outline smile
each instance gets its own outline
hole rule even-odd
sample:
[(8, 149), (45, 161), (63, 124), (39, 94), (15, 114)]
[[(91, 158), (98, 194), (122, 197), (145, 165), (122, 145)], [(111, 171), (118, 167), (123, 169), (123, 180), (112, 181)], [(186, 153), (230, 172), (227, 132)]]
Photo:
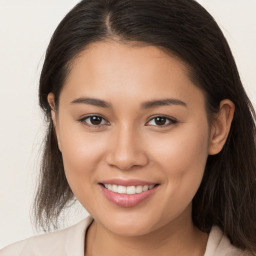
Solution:
[(111, 202), (120, 207), (134, 207), (149, 198), (155, 193), (156, 193), (160, 184), (156, 184), (135, 180), (123, 181), (125, 180), (110, 180), (103, 182), (99, 183), (102, 192), (106, 199)]
[(138, 194), (152, 189), (157, 185), (147, 185), (129, 186), (125, 186), (113, 184), (103, 184), (105, 188), (113, 192), (121, 194), (125, 194), (129, 195)]

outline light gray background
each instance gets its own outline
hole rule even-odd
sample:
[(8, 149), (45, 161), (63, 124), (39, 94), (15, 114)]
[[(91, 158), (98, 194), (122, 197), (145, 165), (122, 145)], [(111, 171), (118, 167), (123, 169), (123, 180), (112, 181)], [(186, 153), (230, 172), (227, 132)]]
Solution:
[[(0, 164), (0, 248), (10, 243), (37, 234), (31, 223), (31, 205), (34, 193), (40, 157), (40, 151), (44, 130), (43, 116), (38, 107), (37, 95), (38, 81), (45, 51), (53, 31), (64, 16), (78, 1), (72, 0), (0, 0)], [(256, 0), (198, 0), (202, 5), (213, 15), (222, 29), (228, 40), (236, 60), (244, 85), (255, 107), (256, 99), (255, 79), (256, 67)], [(77, 205), (63, 226), (73, 224), (82, 218), (87, 214)]]

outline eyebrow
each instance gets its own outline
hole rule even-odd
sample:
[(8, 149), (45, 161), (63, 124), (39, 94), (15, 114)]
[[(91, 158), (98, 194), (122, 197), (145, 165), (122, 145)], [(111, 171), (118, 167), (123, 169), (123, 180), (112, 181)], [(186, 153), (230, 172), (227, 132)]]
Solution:
[(171, 98), (166, 99), (156, 100), (149, 101), (142, 103), (142, 108), (145, 109), (161, 106), (178, 105), (182, 106), (187, 107), (187, 104), (184, 102), (180, 100)]
[[(167, 98), (169, 99), (163, 99), (148, 101), (141, 104), (141, 108), (143, 109), (147, 109), (160, 106), (164, 106), (177, 105), (187, 107), (187, 104), (184, 102), (180, 100), (172, 98)], [(112, 107), (111, 103), (106, 102), (106, 101), (94, 98), (87, 98), (81, 97), (83, 98), (79, 98), (72, 101), (71, 104), (87, 104), (99, 107), (106, 108), (112, 108)]]
[(79, 98), (74, 100), (70, 103), (75, 104), (86, 104), (93, 105), (98, 107), (107, 108), (111, 108), (112, 106), (111, 104), (99, 99), (93, 98)]

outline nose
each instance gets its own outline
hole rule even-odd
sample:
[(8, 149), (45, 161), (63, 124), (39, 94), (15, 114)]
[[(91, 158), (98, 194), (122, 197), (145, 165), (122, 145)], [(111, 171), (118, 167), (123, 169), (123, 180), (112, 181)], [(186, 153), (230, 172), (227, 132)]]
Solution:
[(115, 167), (121, 170), (130, 170), (135, 167), (142, 167), (148, 164), (148, 158), (146, 153), (146, 149), (143, 146), (142, 140), (139, 135), (135, 131), (128, 127), (123, 127), (117, 131), (113, 132), (109, 146), (109, 150), (107, 154), (106, 161), (109, 166)]

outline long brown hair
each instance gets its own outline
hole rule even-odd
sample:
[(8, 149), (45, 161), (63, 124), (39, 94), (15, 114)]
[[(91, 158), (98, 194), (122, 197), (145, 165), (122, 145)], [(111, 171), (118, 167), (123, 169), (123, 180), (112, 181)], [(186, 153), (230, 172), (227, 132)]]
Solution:
[(233, 244), (242, 249), (246, 249), (250, 252), (256, 252), (256, 170), (255, 111), (243, 88), (235, 62), (227, 42), (220, 29), (211, 15), (195, 1), (189, 0), (84, 0), (74, 7), (61, 22), (55, 31), (48, 47), (40, 79), (39, 95), (40, 105), (46, 115), (49, 126), (46, 136), (44, 153), (42, 161), (40, 181), (35, 201), (35, 215), (39, 224), (48, 228), (56, 223), (57, 218), (68, 202), (74, 200), (74, 196), (65, 177), (62, 160), (62, 156), (59, 150), (53, 125), (50, 116), (50, 108), (47, 101), (47, 96), (50, 92), (54, 92), (57, 106), (61, 89), (68, 74), (72, 61), (88, 44), (108, 39), (129, 42), (135, 41), (162, 48), (181, 59), (189, 67), (191, 78), (203, 91), (206, 98), (209, 117), (218, 112), (220, 100), (229, 99), (234, 103), (236, 108), (230, 132), (224, 148), (219, 154), (208, 157), (203, 180), (193, 201), (193, 210), (192, 215), (194, 223), (200, 230), (208, 232), (213, 225), (218, 225), (230, 239)]

